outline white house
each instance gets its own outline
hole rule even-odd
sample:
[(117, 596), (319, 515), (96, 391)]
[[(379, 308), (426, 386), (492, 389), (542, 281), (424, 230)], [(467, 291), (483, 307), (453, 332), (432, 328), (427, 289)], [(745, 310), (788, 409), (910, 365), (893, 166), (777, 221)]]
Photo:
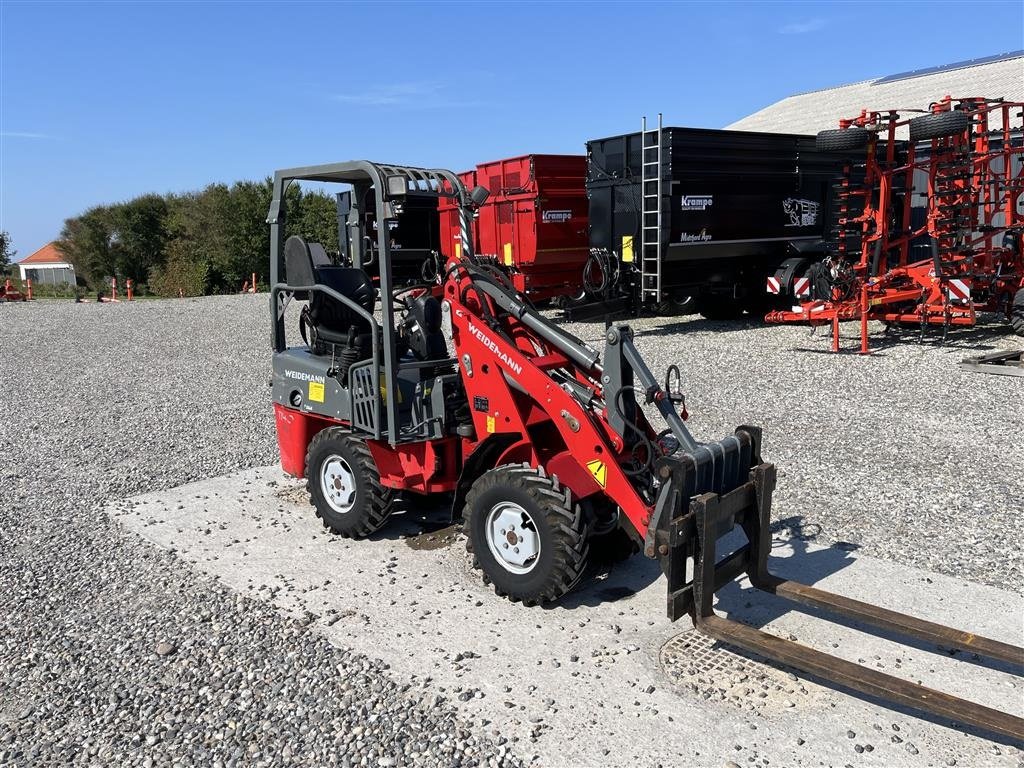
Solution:
[(67, 262), (54, 243), (51, 242), (16, 264), (20, 271), (21, 280), (31, 279), (34, 285), (60, 285), (66, 283), (72, 286), (76, 285), (74, 267)]

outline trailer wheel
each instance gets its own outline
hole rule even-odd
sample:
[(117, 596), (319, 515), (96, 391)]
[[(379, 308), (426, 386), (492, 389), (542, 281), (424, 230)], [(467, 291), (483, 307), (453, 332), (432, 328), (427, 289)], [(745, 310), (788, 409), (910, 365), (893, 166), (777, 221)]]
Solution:
[(912, 142), (948, 137), (962, 133), (969, 129), (970, 121), (968, 115), (961, 110), (950, 111), (928, 114), (913, 118), (909, 122), (909, 137)]
[(1011, 309), (1010, 318), (1011, 325), (1015, 333), (1020, 336), (1024, 336), (1024, 287), (1016, 292), (1013, 300)]
[(736, 320), (743, 314), (743, 307), (739, 300), (732, 296), (709, 294), (696, 296), (695, 305), (698, 313), (708, 320)]
[(695, 312), (695, 303), (692, 296), (678, 293), (667, 297), (657, 304), (654, 308), (657, 315), (667, 317), (685, 315)]
[(386, 523), (392, 512), (395, 497), (394, 490), (381, 486), (379, 473), (366, 443), (341, 427), (330, 427), (319, 432), (311, 441), (307, 450), (305, 472), (310, 499), (325, 528), (345, 538), (363, 538), (377, 531)]
[(859, 126), (851, 126), (844, 129), (833, 129), (820, 131), (816, 136), (815, 146), (818, 151), (844, 151), (864, 148), (868, 145), (870, 136), (869, 131)]
[(497, 594), (529, 606), (555, 601), (574, 588), (586, 569), (589, 551), (587, 522), (579, 504), (573, 504), (569, 489), (561, 487), (556, 478), (547, 476), (540, 470), (524, 464), (500, 466), (487, 472), (475, 481), (467, 496), (463, 515), (468, 532), (467, 551), (472, 555), (473, 567), (482, 571), (485, 583), (492, 584)]

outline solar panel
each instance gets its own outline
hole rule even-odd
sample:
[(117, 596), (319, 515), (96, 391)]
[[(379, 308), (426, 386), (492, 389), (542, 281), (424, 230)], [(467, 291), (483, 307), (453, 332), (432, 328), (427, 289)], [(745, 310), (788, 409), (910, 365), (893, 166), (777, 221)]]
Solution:
[(873, 81), (870, 85), (877, 85), (960, 69), (1016, 58), (1024, 56), (1024, 49), (1005, 53), (917, 70), (913, 70), (883, 77)]

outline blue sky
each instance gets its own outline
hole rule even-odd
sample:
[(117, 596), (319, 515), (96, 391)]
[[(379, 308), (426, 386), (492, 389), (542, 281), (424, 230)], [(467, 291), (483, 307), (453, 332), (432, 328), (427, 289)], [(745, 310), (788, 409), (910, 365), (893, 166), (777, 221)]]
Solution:
[[(484, 2), (459, 4), (139, 3), (26, 3), (0, 0), (0, 228), (10, 231), (20, 259), (57, 236), (64, 220), (95, 204), (122, 200), (144, 192), (184, 191), (220, 181), (262, 177), (281, 167), (358, 158), (463, 169), (483, 161), (532, 152), (583, 152), (585, 139), (636, 130), (641, 115), (663, 111), (669, 124), (717, 128), (795, 92), (1024, 48), (1024, 2), (962, 2), (710, 3), (663, 4)], [(958, 19), (981, 25), (975, 30), (957, 29)]]

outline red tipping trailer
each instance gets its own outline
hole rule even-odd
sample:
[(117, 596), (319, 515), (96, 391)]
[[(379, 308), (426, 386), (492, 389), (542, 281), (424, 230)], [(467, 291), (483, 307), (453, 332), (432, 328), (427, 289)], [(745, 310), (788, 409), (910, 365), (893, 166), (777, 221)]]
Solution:
[[(473, 233), (477, 256), (490, 256), (510, 270), (514, 287), (536, 300), (578, 295), (582, 292), (583, 270), (589, 254), (588, 221), (588, 203), (585, 185), (587, 159), (583, 156), (536, 154), (479, 164), (475, 170), (460, 174), (461, 180), (470, 188), (479, 183), (490, 191), (490, 197), (479, 210)], [(460, 258), (458, 210), (443, 198), (440, 206), (442, 250), (448, 257)]]

